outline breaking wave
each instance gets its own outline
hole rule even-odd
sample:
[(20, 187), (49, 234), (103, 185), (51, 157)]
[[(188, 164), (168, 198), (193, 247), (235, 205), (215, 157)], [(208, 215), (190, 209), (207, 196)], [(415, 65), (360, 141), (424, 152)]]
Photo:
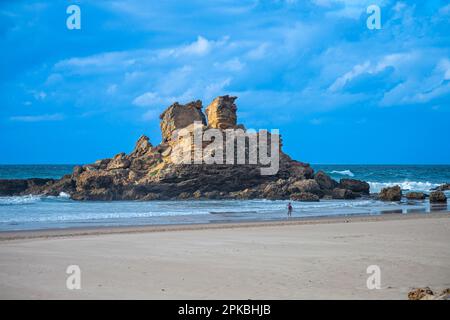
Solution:
[(411, 181), (405, 180), (407, 181), (395, 182), (368, 182), (370, 186), (370, 192), (375, 193), (376, 193), (380, 192), (382, 188), (396, 186), (394, 185), (398, 185), (400, 186), (402, 190), (413, 191), (417, 191), (428, 192), (433, 188), (437, 187), (441, 185), (441, 183), (422, 182), (416, 181)]
[(35, 204), (39, 203), (43, 201), (47, 201), (58, 200), (56, 201), (66, 200), (70, 198), (70, 197), (71, 196), (66, 193), (62, 192), (57, 196), (49, 196), (35, 195), (13, 196), (0, 196), (0, 206), (3, 205), (24, 205)]
[(347, 176), (354, 177), (353, 171), (352, 173), (350, 170), (343, 170), (341, 171), (335, 170), (330, 172), (333, 174), (345, 175)]
[(39, 196), (32, 195), (28, 195), (26, 196), (14, 196), (0, 197), (0, 205), (16, 205), (31, 204), (36, 203), (41, 201), (41, 197)]

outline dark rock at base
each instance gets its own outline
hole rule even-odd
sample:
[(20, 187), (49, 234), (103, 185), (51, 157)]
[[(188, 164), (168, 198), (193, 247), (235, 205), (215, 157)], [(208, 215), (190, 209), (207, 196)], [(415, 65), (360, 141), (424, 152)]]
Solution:
[(30, 179), (0, 179), (0, 196), (14, 196), (35, 193), (32, 191), (39, 190), (45, 186), (54, 182), (54, 179), (32, 178)]
[(400, 187), (401, 186), (396, 185), (396, 186), (384, 188), (381, 191), (379, 195), (379, 200), (386, 201), (400, 201), (402, 196), (402, 191)]
[(446, 183), (446, 184), (441, 185), (435, 188), (431, 189), (433, 191), (446, 191), (450, 190), (450, 183)]
[(298, 193), (307, 192), (315, 194), (320, 193), (320, 187), (316, 180), (312, 179), (307, 179), (305, 180), (299, 180), (292, 183), (288, 186), (288, 191), (291, 193)]
[(221, 197), (219, 192), (217, 191), (213, 191), (211, 192), (206, 192), (204, 193), (204, 197), (207, 199), (219, 199)]
[(27, 189), (28, 185), (27, 180), (23, 180), (16, 179), (12, 180), (0, 180), (0, 195), (5, 196), (19, 195), (20, 194)]
[(334, 180), (323, 172), (324, 171), (319, 171), (314, 175), (314, 179), (318, 184), (321, 190), (332, 190), (337, 187), (338, 183), (338, 182)]
[(342, 189), (347, 189), (355, 193), (363, 194), (365, 195), (369, 195), (370, 187), (368, 183), (360, 180), (352, 179), (341, 179), (339, 184), (338, 187)]
[(317, 195), (307, 192), (301, 192), (299, 193), (295, 193), (290, 195), (290, 199), (294, 201), (311, 202), (317, 202), (319, 201), (319, 197)]
[(352, 191), (347, 189), (338, 188), (334, 188), (332, 192), (332, 195), (331, 195), (333, 199), (354, 199), (356, 198), (356, 194)]
[(283, 184), (271, 183), (264, 187), (262, 194), (264, 198), (273, 200), (280, 199), (286, 199), (288, 195), (283, 187)]
[(410, 200), (424, 200), (426, 197), (424, 193), (422, 192), (410, 192), (406, 194), (406, 198)]
[(179, 194), (177, 198), (178, 199), (183, 200), (192, 198), (192, 195), (188, 192), (183, 192)]
[(430, 195), (429, 199), (430, 203), (445, 203), (447, 202), (447, 198), (445, 194), (441, 191), (433, 191), (435, 192), (431, 192)]

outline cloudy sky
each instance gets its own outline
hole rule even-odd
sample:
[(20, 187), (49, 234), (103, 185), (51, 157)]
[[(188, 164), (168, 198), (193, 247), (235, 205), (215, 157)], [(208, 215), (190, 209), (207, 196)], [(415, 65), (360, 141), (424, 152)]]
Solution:
[[(111, 156), (121, 151), (129, 152), (140, 135), (147, 134), (155, 145), (160, 142), (159, 113), (172, 103), (202, 99), (205, 108), (215, 96), (229, 94), (237, 96), (239, 122), (250, 128), (278, 128), (283, 137), (284, 149), (296, 159), (313, 163), (444, 163), (450, 163), (450, 8), (448, 1), (342, 0), (259, 0), (113, 1), (1, 1), (0, 9), (0, 163), (84, 163)], [(68, 30), (66, 7), (76, 3), (81, 9), (81, 30)], [(366, 7), (376, 3), (381, 9), (381, 30), (368, 30)]]

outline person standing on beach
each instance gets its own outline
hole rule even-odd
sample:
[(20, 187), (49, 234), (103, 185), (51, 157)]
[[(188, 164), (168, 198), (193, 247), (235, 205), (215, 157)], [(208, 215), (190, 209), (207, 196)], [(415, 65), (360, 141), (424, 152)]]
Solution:
[(292, 212), (293, 208), (290, 202), (289, 202), (287, 207), (288, 211), (288, 217), (291, 217), (292, 216)]

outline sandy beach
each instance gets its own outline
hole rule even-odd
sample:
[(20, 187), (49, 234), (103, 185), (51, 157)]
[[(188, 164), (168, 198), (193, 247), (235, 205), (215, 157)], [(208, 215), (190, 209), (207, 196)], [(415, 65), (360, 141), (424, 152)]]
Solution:
[[(289, 221), (159, 227), (140, 227), (58, 230), (27, 232), (0, 232), (0, 299), (47, 299), (315, 299), (406, 299), (410, 288), (428, 286), (438, 290), (450, 286), (450, 215), (446, 213), (395, 215), (295, 220)], [(66, 270), (69, 265), (78, 265), (81, 270), (81, 290), (66, 289)], [(369, 290), (366, 285), (367, 276), (366, 270), (369, 265), (378, 265), (381, 271), (381, 289)]]

